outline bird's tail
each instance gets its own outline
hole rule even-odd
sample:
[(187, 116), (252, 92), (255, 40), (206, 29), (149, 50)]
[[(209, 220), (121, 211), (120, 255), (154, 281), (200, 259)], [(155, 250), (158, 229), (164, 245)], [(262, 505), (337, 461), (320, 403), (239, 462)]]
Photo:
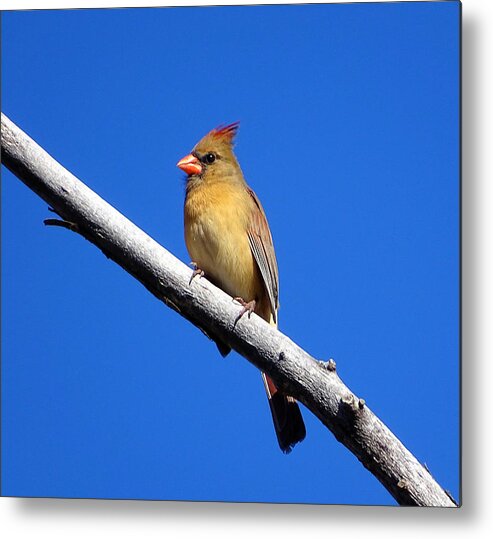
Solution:
[(280, 448), (285, 453), (289, 453), (297, 442), (301, 442), (305, 437), (306, 431), (302, 416), (297, 402), (294, 398), (279, 391), (269, 376), (262, 372), (262, 376), (268, 398), (270, 408), (277, 437)]
[[(306, 434), (306, 430), (299, 406), (294, 398), (283, 393), (277, 388), (271, 378), (262, 371), (262, 377), (267, 395), (279, 446), (284, 453), (289, 453), (296, 444), (304, 439)], [(277, 326), (277, 324), (271, 316), (270, 324)]]

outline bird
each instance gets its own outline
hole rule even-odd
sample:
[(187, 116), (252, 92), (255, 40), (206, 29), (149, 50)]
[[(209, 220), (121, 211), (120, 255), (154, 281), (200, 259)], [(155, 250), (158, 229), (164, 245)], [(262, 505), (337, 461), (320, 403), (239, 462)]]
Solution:
[[(246, 313), (255, 313), (269, 323), (277, 327), (279, 303), (279, 286), (278, 267), (271, 233), (264, 210), (255, 192), (248, 186), (233, 150), (240, 122), (214, 128), (199, 140), (190, 153), (178, 161), (177, 167), (186, 173), (184, 212), (185, 242), (194, 267), (190, 282), (198, 275), (205, 277), (239, 302), (242, 307), (236, 321)], [(297, 400), (277, 388), (274, 382), (265, 372), (261, 372), (279, 446), (284, 453), (290, 453), (295, 444), (302, 441), (307, 433)], [(224, 358), (232, 348), (215, 338), (220, 353)]]

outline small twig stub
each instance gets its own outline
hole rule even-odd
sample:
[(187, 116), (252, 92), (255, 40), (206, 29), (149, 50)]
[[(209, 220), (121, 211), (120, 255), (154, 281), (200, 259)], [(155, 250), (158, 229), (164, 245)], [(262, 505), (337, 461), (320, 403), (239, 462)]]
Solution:
[(44, 224), (48, 226), (56, 226), (68, 229), (75, 232), (79, 232), (79, 226), (75, 223), (68, 221), (57, 219), (44, 219)]

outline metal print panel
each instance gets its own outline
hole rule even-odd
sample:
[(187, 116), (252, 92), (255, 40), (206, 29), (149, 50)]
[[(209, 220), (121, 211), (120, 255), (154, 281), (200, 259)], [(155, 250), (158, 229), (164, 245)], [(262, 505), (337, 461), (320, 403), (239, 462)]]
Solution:
[(371, 505), (456, 505), (460, 503), (459, 429), (460, 298), (460, 3), (449, 1), (388, 3), (174, 8), (11, 11), (2, 13), (2, 287), (2, 496)]

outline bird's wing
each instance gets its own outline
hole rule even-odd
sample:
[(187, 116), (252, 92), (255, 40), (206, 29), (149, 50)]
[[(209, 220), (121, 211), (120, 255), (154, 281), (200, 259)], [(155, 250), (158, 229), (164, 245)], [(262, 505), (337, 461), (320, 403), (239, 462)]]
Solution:
[(248, 228), (248, 236), (250, 247), (260, 271), (269, 298), (272, 314), (275, 322), (277, 318), (279, 287), (278, 268), (271, 233), (262, 206), (254, 191), (247, 187), (249, 193), (259, 211), (253, 211)]

